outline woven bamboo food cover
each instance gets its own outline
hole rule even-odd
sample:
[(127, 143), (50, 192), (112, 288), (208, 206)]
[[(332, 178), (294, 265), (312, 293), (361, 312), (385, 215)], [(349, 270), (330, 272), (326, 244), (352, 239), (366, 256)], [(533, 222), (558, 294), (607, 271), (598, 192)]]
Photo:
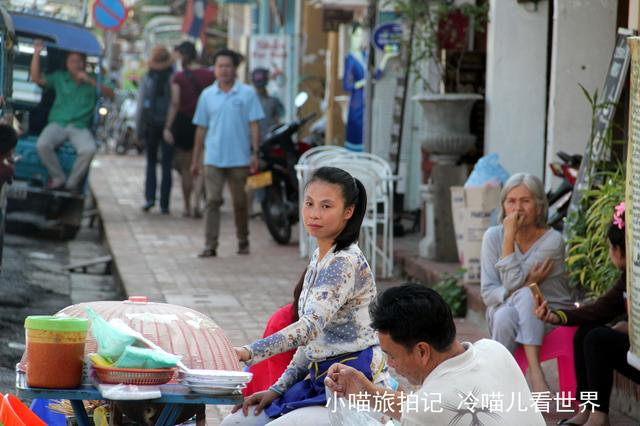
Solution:
[[(77, 304), (70, 306), (56, 314), (82, 318), (86, 318), (85, 307), (90, 306), (107, 321), (113, 318), (118, 318), (169, 353), (182, 356), (182, 361), (188, 368), (199, 369), (228, 370), (240, 371), (240, 365), (232, 345), (225, 333), (211, 318), (199, 312), (182, 306), (162, 303), (122, 301), (102, 301)], [(90, 332), (85, 347), (85, 354), (97, 351), (97, 343)], [(20, 366), (24, 368), (24, 356)]]

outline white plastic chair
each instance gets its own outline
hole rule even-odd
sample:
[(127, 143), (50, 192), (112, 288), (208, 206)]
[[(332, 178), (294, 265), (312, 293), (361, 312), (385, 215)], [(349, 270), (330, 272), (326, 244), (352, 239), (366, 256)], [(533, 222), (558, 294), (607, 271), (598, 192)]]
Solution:
[[(367, 203), (365, 215), (361, 227), (361, 237), (363, 241), (362, 249), (369, 262), (375, 277), (377, 270), (378, 259), (380, 252), (377, 245), (377, 232), (378, 214), (377, 210), (380, 179), (376, 172), (368, 161), (359, 161), (349, 157), (347, 158), (338, 158), (331, 163), (331, 166), (340, 168), (346, 171), (359, 180), (364, 186), (367, 196)], [(386, 271), (383, 265), (383, 276)]]
[(393, 273), (393, 200), (394, 186), (396, 178), (392, 174), (391, 167), (387, 161), (377, 155), (369, 153), (351, 153), (348, 160), (360, 162), (364, 161), (367, 166), (375, 171), (381, 181), (376, 187), (376, 206), (382, 206), (382, 212), (376, 214), (376, 223), (382, 226), (382, 239), (380, 247), (376, 246), (376, 251), (382, 258), (382, 277), (391, 277)]

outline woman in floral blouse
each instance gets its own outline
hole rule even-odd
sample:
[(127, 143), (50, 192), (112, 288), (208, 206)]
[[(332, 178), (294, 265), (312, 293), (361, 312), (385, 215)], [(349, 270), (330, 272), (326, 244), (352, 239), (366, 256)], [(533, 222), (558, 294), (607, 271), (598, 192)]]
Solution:
[(334, 362), (341, 362), (362, 371), (369, 379), (381, 383), (388, 378), (384, 355), (379, 347), (378, 339), (370, 325), (369, 305), (376, 295), (376, 289), (371, 270), (357, 243), (367, 204), (366, 192), (362, 183), (343, 170), (332, 167), (322, 167), (316, 171), (306, 186), (303, 210), (303, 220), (307, 232), (317, 239), (318, 245), (303, 278), (303, 287), (299, 299), (299, 320), (278, 332), (236, 350), (240, 360), (251, 364), (297, 347), (292, 361), (283, 374), (268, 390), (252, 394), (224, 420), (222, 425), (304, 424), (310, 426), (317, 424), (328, 424), (328, 411), (324, 385), (324, 374)]

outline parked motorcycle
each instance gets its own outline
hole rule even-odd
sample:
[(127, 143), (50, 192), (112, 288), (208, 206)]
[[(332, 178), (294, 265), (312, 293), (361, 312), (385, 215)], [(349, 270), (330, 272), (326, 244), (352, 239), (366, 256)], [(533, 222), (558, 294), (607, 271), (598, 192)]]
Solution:
[(562, 230), (564, 223), (564, 219), (566, 216), (582, 159), (582, 155), (570, 155), (560, 151), (556, 154), (562, 161), (561, 163), (555, 162), (550, 163), (550, 167), (554, 175), (562, 179), (560, 185), (554, 190), (548, 192), (547, 196), (549, 205), (548, 220), (547, 224), (557, 230)]
[(132, 149), (136, 149), (139, 154), (143, 152), (143, 144), (138, 140), (136, 132), (136, 124), (137, 102), (134, 93), (128, 93), (126, 98), (122, 102), (118, 119), (118, 123), (116, 131), (116, 144), (115, 149), (116, 153), (121, 155), (125, 154)]
[[(295, 171), (295, 165), (302, 154), (315, 145), (304, 141), (294, 142), (293, 135), (304, 125), (314, 118), (316, 114), (310, 114), (296, 121), (278, 126), (270, 132), (267, 138), (262, 144), (260, 150), (260, 172), (271, 172), (271, 184), (264, 188), (264, 196), (261, 203), (263, 218), (271, 235), (280, 244), (286, 244), (290, 241), (293, 225), (299, 221), (298, 198), (298, 183)], [(298, 95), (295, 103), (297, 107), (301, 106), (308, 98)]]

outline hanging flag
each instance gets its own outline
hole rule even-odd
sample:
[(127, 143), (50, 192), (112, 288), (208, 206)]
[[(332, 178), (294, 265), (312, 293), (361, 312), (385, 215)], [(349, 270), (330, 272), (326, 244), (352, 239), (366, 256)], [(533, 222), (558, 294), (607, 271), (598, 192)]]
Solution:
[(206, 29), (210, 22), (214, 20), (217, 14), (217, 4), (209, 3), (205, 0), (187, 0), (187, 4), (182, 27), (182, 32), (196, 38), (200, 38), (204, 40), (206, 33)]

